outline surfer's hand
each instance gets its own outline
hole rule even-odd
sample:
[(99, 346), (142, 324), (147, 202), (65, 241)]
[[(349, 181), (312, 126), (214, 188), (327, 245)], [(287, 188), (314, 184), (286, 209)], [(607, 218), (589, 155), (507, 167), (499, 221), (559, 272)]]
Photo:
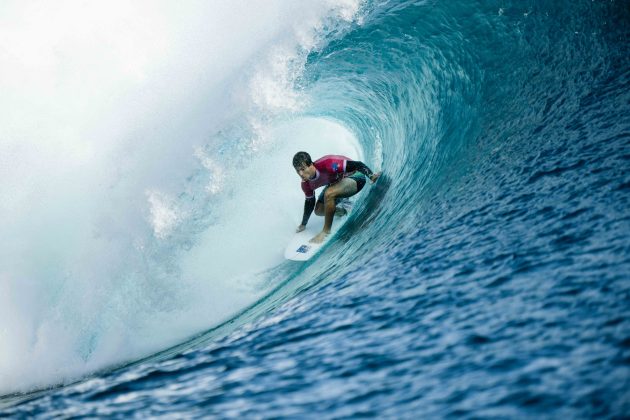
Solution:
[(380, 177), (382, 172), (376, 172), (378, 173), (374, 173), (370, 178), (371, 183), (375, 183), (379, 177)]
[(305, 230), (305, 225), (299, 225), (296, 230), (296, 234), (297, 233), (301, 232)]
[(309, 242), (317, 244), (322, 243), (328, 234), (325, 232), (323, 231), (321, 232), (310, 240)]

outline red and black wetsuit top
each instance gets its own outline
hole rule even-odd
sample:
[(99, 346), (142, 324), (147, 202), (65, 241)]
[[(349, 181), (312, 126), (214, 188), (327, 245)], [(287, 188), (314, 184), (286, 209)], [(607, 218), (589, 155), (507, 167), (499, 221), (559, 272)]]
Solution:
[(314, 197), (314, 192), (317, 188), (334, 183), (346, 176), (346, 164), (350, 159), (341, 155), (326, 155), (314, 162), (313, 163), (317, 171), (315, 177), (306, 181), (301, 181), (301, 187), (307, 199)]

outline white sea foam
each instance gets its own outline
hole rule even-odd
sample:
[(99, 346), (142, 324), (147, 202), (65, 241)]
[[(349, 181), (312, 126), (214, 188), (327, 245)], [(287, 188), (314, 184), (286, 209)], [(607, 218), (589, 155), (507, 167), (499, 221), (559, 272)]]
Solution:
[(93, 3), (76, 1), (42, 2), (5, 2), (0, 9), (0, 304), (0, 394), (73, 380), (92, 371), (154, 352), (220, 322), (259, 297), (261, 289), (246, 287), (238, 281), (282, 261), (282, 248), (299, 219), (302, 203), (297, 179), (290, 165), (291, 154), (300, 147), (319, 153), (359, 153), (352, 144), (352, 135), (333, 123), (313, 119), (277, 126), (278, 117), (297, 112), (306, 100), (292, 86), (303, 69), (308, 50), (317, 47), (317, 35), (325, 23), (351, 21), (358, 8), (358, 1), (310, 1), (272, 0), (257, 8), (246, 0), (209, 2), (197, 1), (180, 3), (148, 1)]

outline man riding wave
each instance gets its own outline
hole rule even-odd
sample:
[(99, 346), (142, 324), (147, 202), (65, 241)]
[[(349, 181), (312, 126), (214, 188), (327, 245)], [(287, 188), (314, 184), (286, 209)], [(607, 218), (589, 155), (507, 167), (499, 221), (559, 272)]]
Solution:
[[(314, 209), (316, 215), (325, 217), (323, 230), (309, 241), (315, 243), (321, 243), (330, 232), (335, 214), (345, 214), (345, 210), (337, 207), (339, 200), (355, 195), (363, 188), (368, 177), (373, 184), (380, 176), (382, 172), (374, 173), (363, 162), (351, 160), (347, 157), (340, 155), (326, 155), (313, 162), (309, 154), (303, 151), (295, 154), (293, 158), (293, 165), (297, 173), (302, 178), (301, 187), (305, 195), (305, 201), (302, 221), (296, 231), (300, 232), (304, 230), (311, 214)], [(315, 190), (322, 186), (326, 186), (315, 201)]]

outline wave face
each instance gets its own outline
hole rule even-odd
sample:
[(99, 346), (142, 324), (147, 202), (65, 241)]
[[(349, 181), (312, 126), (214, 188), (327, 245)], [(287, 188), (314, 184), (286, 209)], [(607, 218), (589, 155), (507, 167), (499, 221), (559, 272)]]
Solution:
[[(8, 43), (21, 59), (0, 78), (11, 99), (3, 99), (2, 188), (2, 232), (0, 285), (0, 392), (7, 393), (63, 383), (147, 356), (230, 320), (244, 319), (247, 325), (211, 342), (185, 344), (167, 357), (112, 371), (10, 409), (12, 413), (73, 409), (110, 415), (133, 411), (227, 415), (298, 416), (316, 412), (328, 417), (382, 415), (391, 417), (464, 415), (535, 416), (613, 416), (627, 413), (630, 245), (630, 92), (629, 10), (623, 2), (324, 2), (300, 3), (276, 1), (254, 14), (243, 1), (142, 14), (120, 6), (105, 16), (106, 26), (122, 25), (111, 38), (83, 18), (73, 29), (92, 42), (84, 44), (58, 28), (49, 28), (54, 36)], [(385, 173), (378, 190), (361, 193), (348, 224), (314, 262), (299, 266), (282, 260), (283, 245), (301, 218), (302, 197), (289, 160), (301, 148), (313, 155), (344, 152)], [(40, 22), (36, 13), (25, 13), (12, 33)], [(122, 22), (131, 17), (143, 24), (128, 32)], [(101, 50), (111, 52), (104, 67)]]

